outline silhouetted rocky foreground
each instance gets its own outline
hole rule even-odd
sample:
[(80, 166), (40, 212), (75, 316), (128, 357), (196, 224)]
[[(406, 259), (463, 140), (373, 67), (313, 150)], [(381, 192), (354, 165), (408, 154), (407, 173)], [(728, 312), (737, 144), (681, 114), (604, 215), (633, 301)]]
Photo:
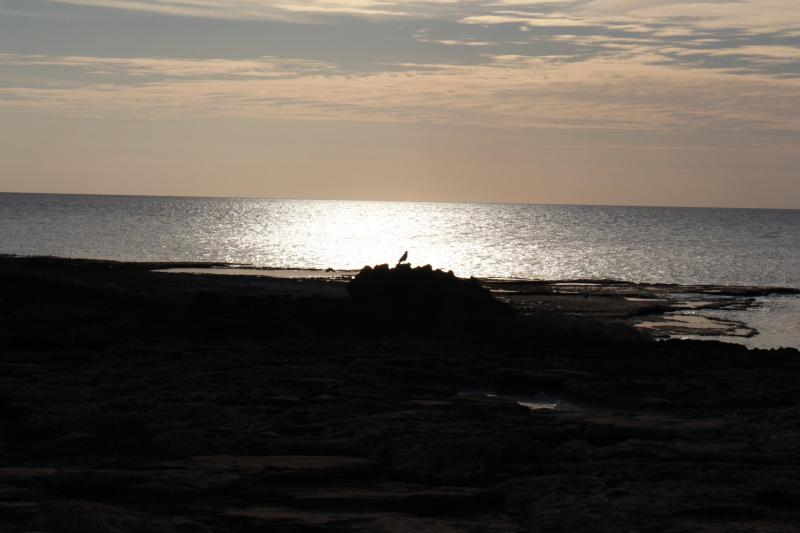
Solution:
[[(342, 282), (153, 273), (158, 266), (85, 261), (0, 258), (0, 531), (149, 532), (258, 531), (799, 531), (800, 519), (800, 355), (796, 350), (756, 351), (714, 342), (650, 342), (616, 322), (563, 322), (555, 312), (510, 314), (476, 283), (433, 271), (374, 269), (348, 287)], [(628, 309), (612, 297), (590, 300), (600, 311)]]
[(356, 312), (361, 312), (360, 323), (367, 330), (377, 327), (386, 332), (397, 334), (440, 334), (449, 333), (462, 334), (464, 329), (483, 331), (501, 326), (513, 316), (514, 312), (509, 305), (498, 300), (474, 278), (466, 279), (457, 278), (453, 273), (434, 269), (429, 265), (413, 268), (408, 264), (399, 264), (394, 269), (385, 264), (374, 267), (365, 267), (347, 285), (347, 290), (356, 308)]

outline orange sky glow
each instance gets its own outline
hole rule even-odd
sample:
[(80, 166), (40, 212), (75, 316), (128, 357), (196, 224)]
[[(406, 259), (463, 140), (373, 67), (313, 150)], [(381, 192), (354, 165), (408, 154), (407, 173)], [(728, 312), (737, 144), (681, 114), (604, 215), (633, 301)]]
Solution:
[(713, 3), (670, 0), (550, 0), (450, 1), (336, 0), (294, 1), (234, 0), (224, 3), (189, 0), (0, 0), (0, 191), (219, 196), (800, 208), (800, 13), (794, 0), (721, 0)]

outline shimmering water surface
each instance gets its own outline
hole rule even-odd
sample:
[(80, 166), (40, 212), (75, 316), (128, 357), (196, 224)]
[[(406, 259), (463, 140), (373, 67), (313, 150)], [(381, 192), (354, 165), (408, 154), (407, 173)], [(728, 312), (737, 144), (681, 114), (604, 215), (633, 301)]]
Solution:
[(0, 253), (32, 254), (139, 261), (223, 261), (274, 267), (354, 269), (370, 264), (395, 262), (406, 249), (411, 262), (450, 269), (461, 275), (558, 279), (571, 278), (611, 278), (638, 281), (778, 285), (800, 286), (800, 211), (626, 207), (372, 202), (0, 194)]
[(394, 263), (406, 249), (411, 262), (449, 269), (460, 275), (554, 279), (599, 278), (691, 284), (713, 283), (800, 286), (800, 211), (490, 204), (469, 204), (103, 196), (0, 194), (0, 253), (145, 261), (217, 261), (286, 268), (357, 269), (367, 264)]

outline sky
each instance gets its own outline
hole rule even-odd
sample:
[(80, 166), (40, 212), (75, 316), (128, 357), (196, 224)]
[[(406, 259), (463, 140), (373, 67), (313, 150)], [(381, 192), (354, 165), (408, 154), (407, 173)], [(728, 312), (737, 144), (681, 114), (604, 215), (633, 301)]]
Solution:
[(800, 5), (797, 0), (276, 0), (0, 0), (0, 191), (344, 199), (800, 208)]

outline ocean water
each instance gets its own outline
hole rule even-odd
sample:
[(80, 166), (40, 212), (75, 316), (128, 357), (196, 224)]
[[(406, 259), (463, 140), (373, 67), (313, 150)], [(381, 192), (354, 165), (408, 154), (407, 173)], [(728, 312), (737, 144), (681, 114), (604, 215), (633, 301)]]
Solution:
[[(0, 253), (142, 261), (206, 261), (242, 263), (268, 267), (357, 269), (368, 264), (393, 263), (408, 249), (411, 264), (429, 264), (466, 276), (547, 279), (601, 278), (687, 284), (774, 285), (800, 287), (800, 210), (764, 210), (492, 204), (468, 204), (156, 197), (0, 194)], [(798, 320), (796, 302), (785, 299), (766, 303), (764, 307), (778, 309), (769, 316), (794, 331)]]
[(52, 195), (0, 194), (0, 253), (142, 261), (221, 261), (273, 267), (356, 269), (368, 264), (394, 263), (406, 249), (412, 264), (430, 264), (463, 275), (549, 279), (599, 278), (691, 284), (704, 283), (800, 286), (800, 210), (765, 210), (429, 203)]

